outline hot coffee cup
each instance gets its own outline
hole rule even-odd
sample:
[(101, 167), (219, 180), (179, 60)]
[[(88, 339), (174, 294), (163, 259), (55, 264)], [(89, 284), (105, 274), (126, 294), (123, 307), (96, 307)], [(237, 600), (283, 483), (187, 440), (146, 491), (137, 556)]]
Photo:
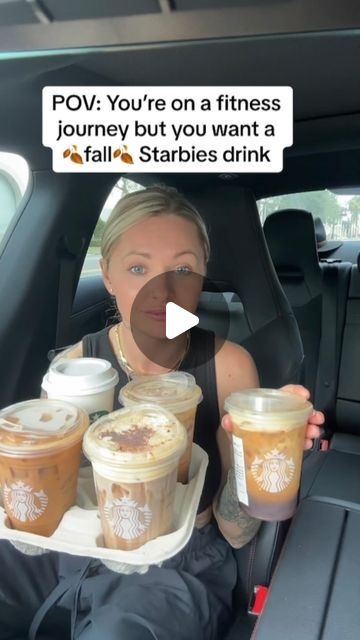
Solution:
[(87, 411), (91, 422), (112, 411), (114, 404), (114, 391), (119, 379), (118, 374), (109, 361), (99, 358), (76, 358), (59, 360), (51, 366), (43, 379), (42, 388), (46, 393), (48, 398), (63, 399)]

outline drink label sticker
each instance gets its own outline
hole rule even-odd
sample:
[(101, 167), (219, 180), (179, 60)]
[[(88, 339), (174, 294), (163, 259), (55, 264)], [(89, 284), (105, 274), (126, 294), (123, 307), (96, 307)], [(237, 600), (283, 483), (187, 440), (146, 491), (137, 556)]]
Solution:
[(234, 463), (234, 468), (237, 490), (237, 494), (240, 502), (247, 506), (249, 505), (246, 480), (245, 463), (243, 444), (243, 440), (239, 437), (233, 435)]

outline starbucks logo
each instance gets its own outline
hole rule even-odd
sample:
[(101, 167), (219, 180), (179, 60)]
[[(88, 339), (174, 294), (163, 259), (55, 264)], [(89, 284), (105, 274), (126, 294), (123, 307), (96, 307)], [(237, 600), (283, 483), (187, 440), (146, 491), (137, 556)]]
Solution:
[(265, 491), (271, 493), (279, 493), (286, 489), (291, 482), (293, 478), (295, 470), (295, 465), (292, 458), (286, 458), (286, 454), (280, 453), (277, 449), (273, 449), (262, 458), (256, 456), (251, 466), (251, 472), (259, 487)]
[(21, 522), (33, 521), (40, 517), (45, 511), (48, 504), (48, 497), (43, 490), (38, 491), (34, 491), (31, 486), (27, 485), (23, 481), (18, 481), (8, 486), (5, 482), (3, 489), (4, 497), (4, 501), (9, 511), (13, 517)]
[(104, 410), (100, 410), (89, 414), (89, 419), (91, 424), (103, 416), (108, 414), (109, 412)]
[(112, 529), (117, 536), (127, 540), (131, 540), (137, 538), (148, 529), (152, 519), (152, 512), (147, 504), (142, 507), (135, 501), (127, 497), (119, 499), (114, 499), (112, 503), (107, 503), (105, 507), (105, 515)]

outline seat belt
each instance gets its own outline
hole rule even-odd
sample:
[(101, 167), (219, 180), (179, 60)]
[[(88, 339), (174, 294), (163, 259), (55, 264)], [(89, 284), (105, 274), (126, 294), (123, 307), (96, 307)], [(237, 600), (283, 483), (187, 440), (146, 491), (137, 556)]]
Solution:
[(69, 321), (71, 315), (74, 296), (75, 281), (78, 265), (78, 256), (81, 255), (86, 239), (82, 237), (72, 238), (71, 241), (66, 236), (61, 239), (58, 249), (58, 254), (60, 261), (59, 277), (58, 298), (55, 345), (55, 349), (49, 352), (49, 358), (54, 356), (56, 351), (60, 351), (67, 347), (72, 338), (69, 329), (70, 322)]
[[(323, 272), (322, 314), (321, 321), (321, 339), (319, 353), (319, 361), (315, 397), (316, 407), (325, 413), (326, 423), (330, 428), (326, 428), (326, 433), (331, 432), (336, 420), (336, 414), (335, 409), (339, 367), (342, 323), (339, 317), (339, 299), (343, 298), (345, 306), (346, 304), (347, 296), (341, 296), (342, 290), (338, 288), (342, 281), (342, 275), (347, 285), (350, 271), (346, 272), (337, 264), (327, 264)], [(345, 307), (343, 315), (345, 318)]]

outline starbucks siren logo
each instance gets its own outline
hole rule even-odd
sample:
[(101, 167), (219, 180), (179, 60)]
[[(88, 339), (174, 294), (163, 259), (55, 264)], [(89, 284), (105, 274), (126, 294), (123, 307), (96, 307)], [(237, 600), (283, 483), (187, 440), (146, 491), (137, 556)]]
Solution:
[(108, 414), (109, 412), (105, 410), (100, 410), (89, 414), (89, 419), (91, 424), (100, 418)]
[(117, 536), (127, 540), (135, 539), (141, 535), (150, 525), (152, 518), (152, 512), (148, 505), (140, 507), (137, 502), (127, 497), (119, 499), (114, 499), (112, 503), (107, 503), (104, 510), (106, 517), (110, 524), (112, 529)]
[(286, 489), (293, 478), (295, 470), (295, 465), (292, 458), (286, 458), (285, 453), (280, 453), (277, 449), (273, 449), (262, 458), (256, 456), (251, 466), (251, 472), (259, 487), (265, 491), (271, 493), (278, 493)]
[(37, 491), (33, 491), (32, 487), (21, 481), (17, 481), (9, 486), (5, 484), (3, 489), (4, 495), (4, 500), (9, 510), (14, 518), (22, 522), (33, 521), (40, 517), (44, 512), (48, 504), (48, 497), (43, 490)]

